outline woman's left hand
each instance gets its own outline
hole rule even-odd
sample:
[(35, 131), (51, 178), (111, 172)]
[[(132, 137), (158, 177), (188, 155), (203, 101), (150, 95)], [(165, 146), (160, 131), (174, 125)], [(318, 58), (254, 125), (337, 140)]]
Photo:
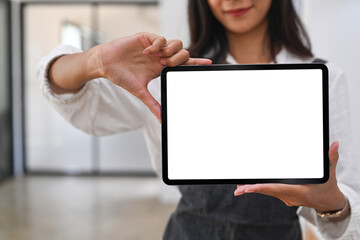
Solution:
[(330, 167), (330, 178), (326, 183), (322, 184), (295, 185), (281, 184), (266, 184), (244, 185), (238, 185), (234, 193), (236, 197), (246, 193), (259, 193), (275, 197), (283, 201), (288, 206), (306, 206), (324, 212), (342, 209), (345, 206), (346, 200), (344, 196), (338, 187), (336, 176), (336, 167), (339, 157), (338, 151), (339, 147), (339, 142), (334, 142), (329, 149)]

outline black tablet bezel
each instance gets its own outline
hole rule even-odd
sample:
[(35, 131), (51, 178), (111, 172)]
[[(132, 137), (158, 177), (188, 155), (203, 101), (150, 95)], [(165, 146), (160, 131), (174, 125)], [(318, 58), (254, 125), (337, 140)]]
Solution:
[[(169, 185), (185, 185), (192, 184), (196, 185), (207, 184), (244, 184), (267, 183), (301, 184), (318, 184), (325, 183), (329, 178), (329, 160), (328, 156), (329, 146), (329, 110), (328, 77), (328, 70), (325, 64), (306, 63), (304, 64), (265, 64), (243, 65), (217, 65), (195, 66), (166, 67), (162, 70), (161, 77), (161, 113), (162, 123), (161, 127), (162, 143), (162, 177), (164, 182)], [(322, 70), (322, 82), (323, 116), (323, 139), (324, 175), (322, 178), (309, 178), (263, 179), (176, 179), (176, 180), (168, 178), (168, 153), (167, 148), (168, 144), (167, 131), (167, 72), (186, 71), (214, 71), (249, 70), (287, 70), (291, 69), (318, 69)]]

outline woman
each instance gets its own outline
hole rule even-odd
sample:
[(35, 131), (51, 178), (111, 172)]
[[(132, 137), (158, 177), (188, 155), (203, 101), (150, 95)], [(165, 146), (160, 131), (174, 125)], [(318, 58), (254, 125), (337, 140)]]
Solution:
[[(235, 192), (236, 197), (242, 195), (239, 199), (234, 199), (228, 195), (233, 186), (210, 186), (206, 187), (192, 186), (179, 186), (183, 197), (168, 226), (169, 232), (188, 232), (193, 235), (198, 234), (204, 238), (210, 231), (215, 235), (227, 236), (218, 239), (235, 237), (242, 239), (301, 239), (297, 212), (312, 222), (316, 222), (320, 230), (325, 237), (351, 236), (351, 228), (355, 229), (360, 227), (358, 223), (353, 226), (346, 227), (349, 220), (350, 210), (346, 197), (350, 200), (354, 216), (359, 211), (355, 209), (358, 196), (354, 190), (359, 190), (359, 186), (348, 177), (358, 175), (354, 169), (350, 169), (354, 160), (350, 154), (349, 123), (346, 86), (341, 72), (331, 64), (327, 64), (330, 70), (330, 107), (331, 141), (338, 140), (342, 147), (340, 153), (341, 158), (338, 169), (338, 178), (344, 181), (348, 186), (338, 183), (335, 175), (335, 170), (338, 157), (338, 142), (333, 143), (329, 152), (331, 163), (331, 179), (324, 185), (313, 185), (293, 186), (278, 184), (265, 184), (238, 186)], [(191, 44), (189, 50), (191, 56), (211, 58), (214, 63), (250, 64), (257, 63), (301, 63), (312, 62), (314, 59), (308, 38), (297, 16), (291, 1), (251, 0), (209, 0), (205, 1), (189, 1), (189, 18), (191, 33)], [(321, 219), (315, 216), (314, 208), (321, 212), (328, 212), (343, 209), (342, 216), (336, 219)], [(300, 209), (296, 207), (287, 207), (277, 199), (281, 200), (289, 206), (307, 206)], [(332, 222), (340, 228), (330, 228), (328, 222)], [(274, 198), (253, 193), (260, 193), (276, 197)], [(210, 218), (219, 222), (204, 221)], [(201, 231), (209, 231), (202, 236)]]
[[(352, 239), (359, 238), (360, 221), (359, 198), (356, 192), (359, 188), (358, 181), (352, 182), (353, 178), (357, 176), (350, 150), (348, 106), (346, 95), (346, 87), (342, 73), (331, 64), (327, 64), (330, 70), (330, 108), (331, 141), (339, 141), (332, 144), (329, 153), (331, 161), (331, 178), (326, 184), (293, 186), (274, 184), (267, 184), (238, 186), (235, 192), (239, 197), (233, 197), (234, 185), (205, 186), (179, 186), (182, 197), (176, 210), (171, 216), (164, 235), (165, 239), (301, 239), (298, 214), (317, 225), (324, 237)], [(139, 65), (138, 71), (125, 71), (113, 63), (117, 60), (113, 53), (117, 46), (113, 45), (104, 45), (83, 53), (76, 49), (68, 47), (59, 47), (41, 62), (39, 70), (44, 95), (61, 114), (76, 127), (94, 135), (112, 134), (132, 129), (143, 128), (154, 166), (157, 172), (161, 174), (160, 126), (156, 119), (138, 100), (126, 91), (127, 90), (147, 104), (154, 114), (158, 116), (158, 104), (154, 101), (144, 101), (151, 98), (146, 89), (147, 81), (137, 75), (146, 64)], [(189, 12), (191, 32), (191, 44), (189, 51), (193, 56), (210, 58), (216, 63), (297, 63), (310, 62), (314, 59), (309, 46), (306, 35), (294, 10), (291, 0), (189, 0)], [(180, 51), (178, 46), (167, 52), (165, 42), (155, 51), (150, 51), (157, 63), (161, 54), (168, 58)], [(159, 101), (159, 78), (148, 84), (148, 90), (155, 99)], [(323, 219), (315, 215), (315, 209), (333, 215), (332, 210), (341, 210), (340, 217)], [(119, 88), (104, 79), (97, 77), (105, 77), (124, 88)], [(134, 82), (140, 82), (139, 88), (134, 87)], [(338, 167), (335, 166), (340, 155)], [(339, 142), (342, 146), (338, 152)], [(172, 65), (180, 64), (179, 60)], [(154, 75), (148, 74), (146, 79)], [(135, 59), (130, 54), (128, 58)], [(299, 209), (295, 206), (304, 206)]]

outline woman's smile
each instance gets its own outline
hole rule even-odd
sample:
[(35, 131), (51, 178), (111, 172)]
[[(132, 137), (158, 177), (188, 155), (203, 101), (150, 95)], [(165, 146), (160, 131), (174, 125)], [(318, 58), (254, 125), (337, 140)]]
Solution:
[(252, 7), (251, 5), (250, 7), (244, 8), (240, 8), (228, 10), (225, 11), (225, 13), (233, 17), (238, 17), (242, 16), (248, 12)]
[(271, 6), (272, 0), (244, 0), (240, 1), (218, 0), (207, 0), (210, 8), (214, 16), (220, 23), (224, 27), (225, 31), (238, 34), (242, 34), (247, 33), (255, 29), (263, 24), (267, 22), (267, 15)]

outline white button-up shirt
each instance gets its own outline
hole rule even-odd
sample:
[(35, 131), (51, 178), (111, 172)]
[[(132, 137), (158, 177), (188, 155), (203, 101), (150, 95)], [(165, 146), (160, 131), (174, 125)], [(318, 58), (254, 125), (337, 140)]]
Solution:
[[(70, 46), (58, 45), (52, 53), (42, 59), (38, 66), (38, 76), (41, 82), (41, 88), (45, 97), (60, 114), (70, 123), (77, 128), (92, 135), (99, 136), (114, 134), (136, 129), (143, 129), (154, 169), (160, 177), (161, 171), (161, 133), (160, 124), (143, 103), (125, 90), (106, 79), (95, 79), (89, 82), (76, 94), (65, 94), (59, 95), (52, 92), (48, 80), (48, 69), (51, 63), (58, 57), (62, 55), (81, 52), (81, 50)], [(316, 216), (313, 208), (299, 207), (298, 214), (317, 226), (324, 239), (360, 239), (360, 163), (356, 162), (357, 158), (353, 155), (352, 148), (350, 115), (346, 82), (342, 71), (332, 64), (328, 62), (329, 74), (329, 90), (330, 142), (339, 141), (339, 160), (336, 173), (339, 187), (349, 201), (351, 209), (351, 215), (341, 222), (334, 223)], [(303, 63), (310, 62), (314, 59), (302, 59), (290, 53), (283, 48), (276, 58), (277, 63)], [(160, 78), (155, 78), (148, 86), (150, 92), (160, 103)], [(230, 56), (226, 59), (230, 63), (236, 64), (235, 60)]]

